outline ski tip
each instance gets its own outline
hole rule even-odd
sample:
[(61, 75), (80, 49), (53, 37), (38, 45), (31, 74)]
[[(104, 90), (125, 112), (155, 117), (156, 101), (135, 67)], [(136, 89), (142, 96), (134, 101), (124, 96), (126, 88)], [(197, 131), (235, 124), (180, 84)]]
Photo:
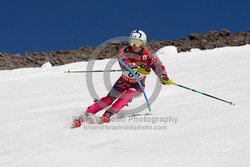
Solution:
[(73, 125), (69, 128), (72, 129), (73, 129), (80, 128)]

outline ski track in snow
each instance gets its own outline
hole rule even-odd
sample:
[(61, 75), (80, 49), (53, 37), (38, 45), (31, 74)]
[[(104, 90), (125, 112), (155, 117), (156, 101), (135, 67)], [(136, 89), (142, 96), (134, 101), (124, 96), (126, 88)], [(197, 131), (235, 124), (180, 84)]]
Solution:
[[(156, 126), (166, 125), (168, 130), (87, 130), (82, 127), (75, 129), (69, 129), (72, 117), (81, 113), (93, 102), (87, 88), (85, 74), (67, 74), (63, 71), (72, 70), (86, 70), (87, 62), (76, 63), (55, 67), (21, 69), (5, 71), (0, 71), (0, 87), (1, 91), (0, 112), (0, 167), (53, 167), (86, 166), (93, 167), (100, 166), (104, 167), (121, 166), (143, 166), (208, 167), (219, 167), (223, 166), (232, 167), (244, 167), (250, 164), (250, 135), (249, 131), (250, 121), (249, 103), (250, 99), (250, 81), (249, 77), (250, 69), (250, 45), (239, 47), (228, 47), (202, 51), (194, 48), (191, 52), (177, 53), (175, 47), (166, 47), (156, 52), (167, 69), (171, 79), (178, 83), (233, 102), (236, 106), (231, 106), (227, 104), (175, 86), (163, 86), (158, 98), (152, 105), (152, 111), (149, 116), (147, 109), (134, 118), (163, 118), (167, 117), (178, 118), (177, 124), (170, 122), (164, 123), (137, 122), (129, 121), (130, 117), (126, 116), (123, 122), (114, 121), (106, 125), (99, 125), (104, 127), (131, 126)], [(109, 92), (105, 88), (102, 73), (95, 73), (93, 78), (96, 82), (95, 86), (99, 96), (104, 96)], [(154, 89), (156, 77), (152, 73), (146, 80), (146, 94), (151, 95)], [(140, 97), (132, 101), (127, 108), (131, 109), (144, 103), (144, 98)], [(104, 69), (108, 60), (96, 61), (95, 69)], [(110, 73), (113, 84), (119, 76), (120, 72)], [(117, 70), (118, 64), (116, 63), (113, 68)]]

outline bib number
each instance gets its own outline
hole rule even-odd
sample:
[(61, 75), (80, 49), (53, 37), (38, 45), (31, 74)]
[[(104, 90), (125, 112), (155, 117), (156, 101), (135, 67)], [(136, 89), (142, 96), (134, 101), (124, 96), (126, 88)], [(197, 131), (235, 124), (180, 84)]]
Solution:
[[(139, 72), (135, 72), (136, 77), (139, 78), (140, 77), (140, 73)], [(134, 77), (132, 73), (131, 74), (130, 70), (128, 76), (130, 77)]]
[[(127, 77), (132, 79), (133, 78), (134, 78), (133, 74), (129, 71), (123, 71), (123, 75)], [(137, 78), (139, 79), (145, 76), (146, 75), (141, 74), (138, 72), (134, 72)]]

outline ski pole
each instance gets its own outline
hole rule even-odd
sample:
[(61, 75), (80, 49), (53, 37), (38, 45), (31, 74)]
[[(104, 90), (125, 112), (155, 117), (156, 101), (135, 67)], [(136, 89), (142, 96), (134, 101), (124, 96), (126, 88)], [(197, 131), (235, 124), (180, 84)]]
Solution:
[(219, 100), (223, 102), (225, 102), (231, 105), (236, 105), (232, 102), (230, 102), (220, 98), (207, 94), (200, 91), (198, 91), (188, 87), (175, 83), (172, 84), (186, 89), (200, 94), (207, 96), (211, 98), (213, 98)]
[(85, 71), (71, 71), (69, 70), (64, 72), (67, 73), (85, 73), (98, 72), (118, 72), (123, 70), (118, 69), (116, 70), (99, 70)]

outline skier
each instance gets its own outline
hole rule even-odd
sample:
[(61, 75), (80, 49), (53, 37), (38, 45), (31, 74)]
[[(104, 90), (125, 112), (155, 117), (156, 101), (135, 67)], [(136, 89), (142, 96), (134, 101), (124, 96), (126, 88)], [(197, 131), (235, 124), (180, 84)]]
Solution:
[[(133, 70), (141, 83), (142, 86), (145, 87), (145, 83), (146, 75), (150, 74), (151, 68), (159, 78), (161, 82), (165, 85), (169, 85), (174, 83), (168, 76), (164, 66), (161, 62), (157, 56), (153, 55), (145, 45), (147, 41), (146, 35), (143, 31), (139, 30), (135, 30), (130, 33), (129, 40), (129, 45), (121, 50), (117, 58), (120, 59), (128, 66)], [(110, 122), (110, 117), (115, 114), (119, 112), (124, 106), (131, 102), (134, 97), (139, 96), (142, 92), (140, 86), (132, 74), (119, 62), (121, 68), (123, 72), (119, 79), (115, 83), (108, 95), (95, 102), (95, 103), (88, 107), (86, 112), (82, 115), (74, 119), (73, 126), (77, 127), (81, 126), (81, 122), (83, 122), (86, 117), (92, 116), (101, 110), (109, 106), (112, 106), (107, 109), (98, 122), (99, 123), (106, 123)]]

